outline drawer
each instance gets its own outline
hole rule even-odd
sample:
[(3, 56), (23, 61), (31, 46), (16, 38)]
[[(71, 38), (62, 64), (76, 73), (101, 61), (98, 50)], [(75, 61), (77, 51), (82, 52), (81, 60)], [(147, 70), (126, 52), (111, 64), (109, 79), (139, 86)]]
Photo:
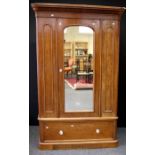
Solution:
[(41, 136), (43, 141), (57, 140), (70, 140), (87, 139), (110, 139), (114, 138), (115, 130), (115, 122), (113, 121), (104, 121), (86, 122), (52, 122), (46, 121), (48, 122), (42, 122), (40, 123), (41, 127), (41, 132), (42, 136)]

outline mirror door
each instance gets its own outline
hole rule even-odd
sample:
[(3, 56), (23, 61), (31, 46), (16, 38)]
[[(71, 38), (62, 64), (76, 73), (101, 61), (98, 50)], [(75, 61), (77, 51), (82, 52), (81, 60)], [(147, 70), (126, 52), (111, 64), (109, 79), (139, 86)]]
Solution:
[(96, 37), (98, 33), (94, 30), (100, 25), (97, 21), (85, 20), (81, 21), (69, 19), (59, 19), (58, 24), (59, 28), (58, 30), (61, 35), (57, 38), (61, 38), (58, 46), (61, 46), (57, 49), (60, 51), (58, 55), (59, 63), (60, 67), (59, 70), (60, 80), (59, 78), (61, 92), (59, 93), (60, 107), (60, 116), (70, 116), (74, 117), (89, 116), (99, 116), (99, 101), (97, 93), (98, 88), (96, 88), (98, 78), (95, 69), (97, 65), (96, 60), (97, 55), (96, 48), (97, 50), (96, 44), (97, 40)]
[(69, 26), (64, 29), (64, 69), (63, 67), (64, 73), (64, 102), (65, 112), (94, 112), (93, 93), (93, 77), (94, 71), (93, 67), (94, 61), (94, 33), (92, 29), (88, 27), (84, 26)]

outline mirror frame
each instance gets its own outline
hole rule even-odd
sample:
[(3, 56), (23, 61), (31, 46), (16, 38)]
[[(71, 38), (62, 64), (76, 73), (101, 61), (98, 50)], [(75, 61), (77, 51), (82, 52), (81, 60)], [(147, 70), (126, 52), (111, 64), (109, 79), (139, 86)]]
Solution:
[[(94, 87), (93, 92), (94, 90), (93, 96), (94, 110), (91, 112), (65, 112), (64, 98), (64, 71), (58, 75), (59, 77), (59, 90), (60, 88), (59, 95), (59, 102), (58, 100), (60, 112), (59, 116), (62, 117), (96, 117), (100, 116), (100, 102), (99, 104), (100, 98), (99, 100), (100, 86), (98, 80), (100, 81), (100, 72), (99, 74), (100, 66), (100, 59), (99, 52), (96, 52), (99, 50), (100, 44), (100, 24), (99, 20), (87, 20), (69, 19), (59, 19), (58, 22), (58, 27), (57, 29), (59, 36), (58, 50), (60, 58), (58, 59), (59, 63), (59, 68), (63, 68), (64, 64), (64, 30), (66, 27), (75, 26), (85, 26), (90, 28), (94, 31), (93, 35), (94, 35), (93, 39), (94, 39), (94, 77)], [(96, 77), (98, 77), (97, 81), (96, 78)], [(61, 93), (62, 91), (63, 93)]]

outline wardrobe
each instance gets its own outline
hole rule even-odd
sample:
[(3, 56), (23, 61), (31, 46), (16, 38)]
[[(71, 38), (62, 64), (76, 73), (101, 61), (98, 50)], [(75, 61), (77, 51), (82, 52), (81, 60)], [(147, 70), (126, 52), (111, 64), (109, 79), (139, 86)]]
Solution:
[[(119, 57), (119, 37), (121, 16), (126, 8), (120, 7), (89, 5), (67, 4), (43, 3), (33, 3), (32, 7), (35, 13), (36, 21), (37, 72), (38, 94), (38, 100), (39, 112), (38, 116), (40, 137), (39, 146), (40, 149), (60, 149), (83, 148), (118, 147), (117, 130), (117, 118), (118, 79)], [(66, 48), (68, 44), (70, 48)]]

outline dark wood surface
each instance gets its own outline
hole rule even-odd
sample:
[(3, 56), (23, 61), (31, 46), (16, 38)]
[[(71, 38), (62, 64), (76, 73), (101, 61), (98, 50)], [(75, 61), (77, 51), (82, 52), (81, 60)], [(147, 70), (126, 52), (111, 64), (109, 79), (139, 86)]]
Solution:
[[(74, 120), (69, 122), (65, 121), (66, 122), (60, 121), (62, 122), (50, 121), (42, 122), (41, 125), (42, 125), (41, 130), (42, 128), (41, 133), (43, 133), (43, 141), (41, 142), (49, 142), (55, 140), (78, 140), (83, 139), (81, 140), (94, 139), (103, 139), (114, 140), (115, 138), (115, 122), (113, 121), (96, 121), (98, 120), (90, 121), (76, 121)], [(62, 130), (62, 134), (61, 132)]]
[(67, 12), (76, 12), (87, 13), (85, 12), (94, 13), (107, 13), (122, 14), (125, 9), (124, 7), (105, 6), (92, 5), (78, 4), (66, 4), (50, 3), (33, 3), (32, 6), (34, 11), (63, 11), (65, 10)]
[[(117, 146), (116, 131), (117, 105), (118, 83), (118, 71), (119, 49), (119, 38), (120, 18), (124, 8), (116, 7), (80, 5), (71, 5), (67, 4), (63, 5), (55, 4), (43, 4), (38, 3), (34, 4), (31, 4), (36, 14), (37, 38), (37, 57), (38, 79), (39, 118), (40, 124), (40, 140), (41, 138), (40, 148), (46, 149), (71, 148), (82, 147), (82, 145), (87, 147), (108, 147)], [(95, 50), (94, 79), (94, 112), (65, 113), (64, 109), (64, 72), (59, 72), (59, 69), (63, 69), (64, 60), (63, 47), (64, 42), (63, 35), (63, 31), (65, 27), (71, 26), (72, 25), (80, 25), (87, 26), (93, 29), (95, 33), (95, 40), (94, 44)], [(98, 128), (104, 131), (99, 134), (92, 132)], [(57, 133), (61, 130), (65, 133), (60, 137)], [(72, 124), (76, 124), (74, 130), (71, 130), (70, 127)], [(51, 120), (55, 117), (55, 122)], [(78, 120), (78, 123), (76, 118), (83, 118)], [(89, 120), (84, 118), (91, 118)], [(63, 14), (60, 12), (66, 12)], [(45, 130), (47, 126), (48, 130)], [(71, 141), (72, 138), (75, 141)], [(100, 142), (99, 139), (103, 139)], [(64, 123), (64, 118), (66, 119)]]
[(56, 82), (58, 78), (58, 70), (57, 66), (58, 66), (57, 56), (57, 52), (55, 52), (56, 48), (56, 19), (54, 18), (46, 19), (48, 18), (40, 19), (41, 18), (37, 19), (37, 64), (38, 84), (38, 92), (39, 112), (39, 116), (46, 117), (56, 117), (58, 114), (58, 99), (57, 101), (58, 95), (58, 83)]
[(112, 115), (116, 116), (117, 114), (117, 103), (118, 87), (117, 89), (118, 83), (118, 78), (119, 54), (119, 29), (120, 21), (116, 20), (102, 20), (101, 23), (102, 38), (101, 55), (100, 54), (102, 64), (101, 65), (101, 75), (102, 79), (101, 86), (101, 103), (105, 103), (100, 105), (102, 106), (102, 116), (112, 116)]

